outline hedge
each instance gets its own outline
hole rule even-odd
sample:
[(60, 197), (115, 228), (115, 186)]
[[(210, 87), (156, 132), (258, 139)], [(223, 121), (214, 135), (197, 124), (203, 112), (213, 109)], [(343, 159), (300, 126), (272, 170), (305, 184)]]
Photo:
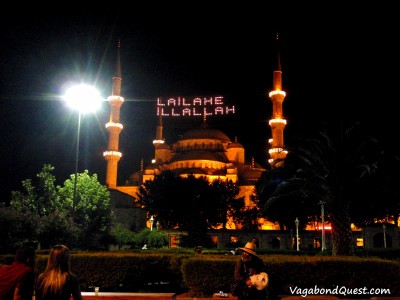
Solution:
[[(234, 265), (240, 257), (236, 255), (196, 254), (188, 254), (184, 253), (170, 254), (115, 252), (73, 252), (71, 262), (72, 271), (78, 276), (82, 291), (93, 291), (93, 287), (100, 287), (100, 291), (143, 292), (173, 292), (178, 294), (187, 293), (193, 297), (212, 297), (213, 293), (220, 291), (229, 292), (233, 281)], [(265, 263), (270, 282), (268, 289), (272, 300), (279, 295), (290, 295), (295, 287), (302, 289), (325, 288), (329, 289), (342, 288), (350, 290), (364, 288), (368, 290), (377, 288), (390, 290), (390, 295), (400, 296), (400, 262), (395, 260), (388, 260), (376, 258), (313, 256), (269, 255), (259, 255)], [(36, 264), (36, 274), (43, 272), (45, 268), (48, 254), (38, 254)]]

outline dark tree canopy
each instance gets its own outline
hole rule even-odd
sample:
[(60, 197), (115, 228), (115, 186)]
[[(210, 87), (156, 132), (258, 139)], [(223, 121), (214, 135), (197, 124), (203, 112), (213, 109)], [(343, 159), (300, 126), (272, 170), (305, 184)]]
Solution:
[(319, 204), (321, 200), (325, 205), (329, 220), (332, 225), (333, 255), (347, 255), (352, 253), (351, 238), (351, 222), (360, 216), (354, 208), (359, 206), (367, 194), (374, 190), (375, 186), (369, 181), (376, 172), (377, 166), (381, 151), (375, 138), (368, 133), (359, 123), (352, 123), (346, 126), (341, 123), (337, 126), (326, 123), (307, 135), (299, 135), (290, 149), (283, 167), (274, 169), (263, 177), (257, 185), (257, 193), (263, 206), (262, 210), (264, 215), (270, 219), (286, 226), (293, 227), (293, 220), (298, 216), (303, 225), (318, 218)]
[(178, 228), (182, 230), (202, 229), (203, 231), (216, 226), (225, 226), (229, 217), (237, 218), (241, 206), (243, 206), (243, 201), (237, 198), (239, 191), (239, 187), (230, 181), (225, 181), (218, 179), (210, 183), (205, 176), (197, 178), (192, 175), (183, 178), (171, 171), (164, 171), (160, 175), (155, 176), (154, 180), (146, 182), (140, 187), (137, 200), (139, 204), (147, 210), (150, 215), (154, 215), (160, 223), (163, 228)]

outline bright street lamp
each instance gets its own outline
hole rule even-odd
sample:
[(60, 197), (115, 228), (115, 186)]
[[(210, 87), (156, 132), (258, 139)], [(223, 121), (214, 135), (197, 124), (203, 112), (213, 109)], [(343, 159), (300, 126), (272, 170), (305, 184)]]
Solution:
[(98, 91), (92, 86), (84, 84), (74, 86), (70, 87), (66, 92), (64, 99), (67, 102), (68, 106), (75, 110), (78, 110), (77, 140), (76, 150), (75, 165), (74, 191), (73, 196), (73, 209), (76, 205), (77, 179), (79, 154), (80, 134), (81, 118), (82, 113), (93, 112), (100, 108), (102, 100)]
[(154, 219), (152, 214), (149, 220), (150, 222), (150, 228), (152, 232), (153, 228)]

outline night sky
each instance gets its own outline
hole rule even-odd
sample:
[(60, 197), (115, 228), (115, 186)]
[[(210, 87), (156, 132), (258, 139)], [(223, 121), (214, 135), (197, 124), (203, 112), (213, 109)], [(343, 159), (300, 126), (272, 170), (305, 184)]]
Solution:
[[(318, 120), (361, 120), (388, 146), (397, 145), (398, 67), (398, 31), (387, 21), (368, 19), (337, 26), (328, 22), (307, 26), (300, 23), (289, 26), (259, 22), (220, 22), (164, 23), (160, 25), (131, 22), (133, 18), (70, 17), (47, 17), (1, 21), (0, 36), (0, 113), (2, 122), (1, 135), (1, 202), (9, 200), (11, 191), (21, 189), (21, 181), (35, 176), (45, 163), (53, 164), (59, 185), (75, 171), (75, 156), (78, 113), (69, 109), (61, 100), (67, 84), (83, 82), (95, 85), (105, 100), (111, 94), (112, 78), (115, 68), (117, 39), (121, 41), (122, 93), (125, 101), (121, 109), (121, 123), (125, 126), (120, 136), (120, 151), (124, 154), (119, 163), (118, 184), (123, 184), (131, 173), (139, 169), (142, 157), (145, 165), (149, 164), (154, 153), (152, 144), (157, 126), (156, 98), (224, 96), (224, 104), (236, 106), (236, 115), (210, 117), (206, 120), (209, 125), (223, 130), (233, 141), (236, 137), (245, 146), (247, 159), (253, 156), (258, 163), (265, 166), (267, 159), (267, 142), (271, 135), (268, 120), (271, 116), (272, 106), (267, 94), (272, 88), (272, 76), (276, 63), (276, 32), (279, 31), (279, 44), (283, 78), (283, 87), (287, 95), (283, 104), (284, 116), (288, 122), (285, 131), (285, 143), (290, 144), (291, 138), (304, 126)], [(107, 149), (108, 135), (104, 126), (109, 118), (109, 104), (104, 102), (101, 111), (83, 116), (81, 125), (79, 173), (85, 169), (97, 174), (101, 183), (105, 182), (106, 163), (101, 154)], [(164, 136), (168, 144), (172, 144), (184, 131), (201, 125), (202, 117), (164, 118)]]

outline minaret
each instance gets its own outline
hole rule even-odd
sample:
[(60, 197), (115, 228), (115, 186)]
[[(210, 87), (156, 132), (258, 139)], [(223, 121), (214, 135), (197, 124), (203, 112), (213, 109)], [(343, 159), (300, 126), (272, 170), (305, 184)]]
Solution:
[(120, 41), (118, 41), (117, 52), (117, 57), (116, 72), (113, 78), (112, 95), (108, 97), (108, 101), (110, 105), (110, 117), (109, 121), (105, 126), (107, 130), (109, 135), (108, 146), (108, 150), (103, 153), (104, 158), (107, 162), (106, 179), (106, 186), (111, 189), (116, 189), (117, 185), (117, 175), (118, 163), (122, 155), (122, 153), (118, 151), (119, 147), (119, 135), (124, 126), (120, 122), (120, 109), (125, 99), (121, 95), (121, 83), (122, 79), (121, 74), (120, 51)]
[(156, 129), (156, 136), (154, 141), (153, 139), (153, 143), (155, 150), (155, 157), (153, 162), (155, 163), (159, 163), (164, 161), (165, 157), (163, 155), (163, 151), (162, 149), (166, 148), (163, 146), (165, 142), (163, 138), (163, 128), (162, 119), (162, 115), (160, 112), (159, 117), (159, 122)]
[(153, 139), (153, 144), (156, 146), (164, 143), (163, 137), (163, 129), (162, 118), (162, 114), (159, 114), (159, 122), (156, 131), (156, 137), (154, 141)]
[(276, 35), (277, 55), (277, 64), (276, 69), (273, 73), (273, 90), (269, 93), (269, 97), (271, 100), (273, 105), (272, 112), (272, 118), (268, 121), (271, 128), (272, 137), (269, 141), (271, 148), (269, 149), (269, 153), (270, 157), (269, 162), (272, 167), (276, 167), (282, 165), (285, 158), (286, 158), (287, 152), (284, 147), (284, 137), (283, 132), (286, 125), (286, 121), (283, 117), (283, 113), (282, 104), (285, 98), (286, 94), (282, 89), (282, 72), (281, 68), (279, 48), (278, 43), (278, 34)]

